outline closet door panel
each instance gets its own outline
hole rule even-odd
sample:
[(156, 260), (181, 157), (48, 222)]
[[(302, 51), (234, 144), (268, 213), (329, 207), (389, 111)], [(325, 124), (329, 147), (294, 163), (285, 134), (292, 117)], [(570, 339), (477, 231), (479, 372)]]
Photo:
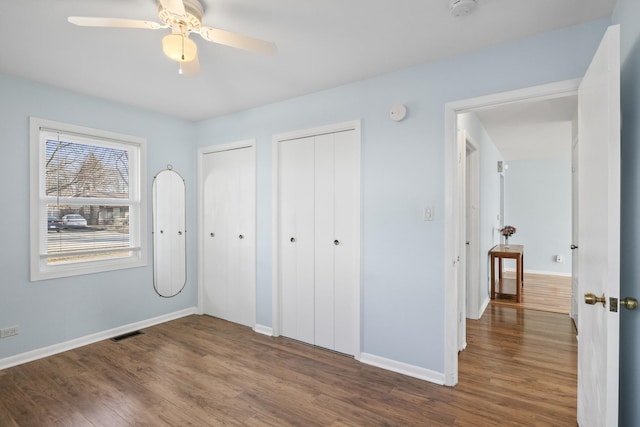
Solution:
[(253, 216), (254, 212), (253, 193), (253, 155), (251, 150), (246, 148), (228, 151), (232, 156), (231, 164), (233, 171), (229, 174), (230, 182), (228, 188), (230, 194), (229, 215), (235, 217), (230, 221), (229, 234), (229, 258), (228, 267), (230, 274), (227, 290), (227, 320), (247, 326), (254, 326), (255, 320), (255, 287), (253, 286), (255, 274), (255, 257), (253, 247), (254, 235)]
[(315, 137), (315, 236), (315, 344), (325, 348), (334, 349), (334, 328), (335, 330), (334, 313), (334, 252), (335, 248), (334, 217), (334, 136), (330, 134)]
[(204, 222), (205, 233), (204, 252), (204, 271), (203, 308), (205, 313), (222, 318), (226, 318), (228, 294), (226, 285), (230, 282), (229, 261), (229, 223), (230, 201), (228, 196), (230, 184), (228, 177), (230, 172), (229, 157), (227, 152), (205, 154), (203, 164), (205, 172), (203, 192)]
[(205, 313), (236, 323), (248, 326), (255, 326), (255, 289), (254, 200), (253, 148), (240, 148), (206, 154), (203, 159), (204, 177), (203, 189), (204, 243), (204, 269), (203, 309)]
[(334, 153), (335, 177), (333, 194), (335, 202), (334, 217), (335, 239), (339, 240), (340, 244), (334, 247), (334, 280), (335, 302), (334, 313), (336, 326), (335, 331), (335, 343), (334, 350), (348, 354), (354, 354), (358, 338), (356, 329), (359, 312), (358, 308), (360, 303), (357, 299), (358, 291), (360, 285), (358, 277), (359, 265), (360, 235), (359, 204), (359, 145), (354, 131), (335, 133)]
[(282, 303), (281, 318), (282, 335), (312, 344), (314, 343), (314, 297), (314, 223), (315, 219), (314, 208), (314, 150), (313, 137), (282, 142), (279, 151), (279, 204), (280, 222), (279, 226), (280, 250), (281, 299)]

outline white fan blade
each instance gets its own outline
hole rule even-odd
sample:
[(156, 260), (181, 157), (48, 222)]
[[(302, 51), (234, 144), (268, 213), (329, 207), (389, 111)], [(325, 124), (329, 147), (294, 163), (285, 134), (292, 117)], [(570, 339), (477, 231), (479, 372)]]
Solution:
[(273, 43), (260, 40), (223, 30), (210, 27), (201, 27), (198, 32), (206, 40), (216, 43), (266, 55), (273, 55), (277, 49), (275, 44)]
[(166, 28), (168, 26), (151, 21), (138, 20), (114, 18), (88, 17), (70, 16), (67, 21), (78, 26), (95, 27), (105, 27), (126, 28), (157, 29)]
[(200, 64), (197, 55), (194, 60), (187, 62), (180, 62), (180, 74), (187, 77), (197, 75), (200, 71)]
[(160, 0), (162, 7), (167, 10), (173, 14), (180, 16), (185, 16), (186, 14), (184, 5), (183, 0)]

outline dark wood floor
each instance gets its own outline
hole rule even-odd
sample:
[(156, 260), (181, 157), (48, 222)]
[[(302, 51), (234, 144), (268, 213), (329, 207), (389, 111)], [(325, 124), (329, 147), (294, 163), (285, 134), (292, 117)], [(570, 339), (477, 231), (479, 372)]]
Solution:
[(0, 426), (185, 426), (234, 425), (263, 426), (391, 426), (504, 426), (575, 425), (576, 397), (576, 343), (574, 330), (569, 316), (492, 304), (480, 321), (468, 321), (468, 348), (460, 354), (459, 385), (453, 388), (440, 386), (363, 364), (345, 356), (310, 347), (290, 340), (259, 335), (247, 328), (206, 316), (191, 316), (146, 329), (142, 335), (117, 342), (108, 340), (44, 359), (0, 371)]

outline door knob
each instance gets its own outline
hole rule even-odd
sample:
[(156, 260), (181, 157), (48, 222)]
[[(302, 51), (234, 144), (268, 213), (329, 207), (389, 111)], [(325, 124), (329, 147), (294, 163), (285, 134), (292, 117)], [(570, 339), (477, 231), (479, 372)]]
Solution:
[(620, 301), (620, 305), (624, 306), (625, 308), (629, 310), (633, 310), (637, 309), (638, 305), (638, 301), (635, 298), (627, 297), (621, 300)]
[(294, 243), (296, 240), (294, 237), (291, 237), (290, 240), (290, 242)]
[(238, 237), (239, 239), (243, 239), (244, 237), (241, 233)]
[(215, 235), (212, 231), (210, 234), (210, 237), (214, 237)]
[(571, 251), (572, 250), (578, 249), (578, 246), (573, 244), (571, 244), (570, 247)]
[(600, 297), (599, 297), (592, 293), (588, 293), (584, 295), (585, 304), (594, 305), (598, 303), (602, 303), (603, 307), (604, 307), (606, 303), (606, 299), (604, 294)]
[(336, 246), (340, 244), (340, 241), (336, 239), (335, 241), (334, 239), (334, 245), (336, 245)]

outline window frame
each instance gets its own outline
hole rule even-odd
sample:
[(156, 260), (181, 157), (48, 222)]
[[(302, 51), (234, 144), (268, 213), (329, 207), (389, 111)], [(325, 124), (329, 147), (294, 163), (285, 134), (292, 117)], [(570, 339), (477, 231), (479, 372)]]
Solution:
[[(144, 138), (132, 136), (33, 117), (30, 117), (30, 264), (31, 282), (36, 281), (146, 266), (148, 254), (147, 229), (147, 165), (146, 142)], [(130, 210), (130, 243), (132, 250), (129, 256), (51, 265), (47, 263), (47, 241), (48, 229), (43, 224), (47, 216), (47, 198), (44, 194), (44, 180), (46, 171), (43, 166), (46, 156), (46, 144), (42, 143), (42, 132), (58, 132), (62, 134), (76, 136), (82, 141), (105, 142), (112, 146), (126, 147), (134, 155), (130, 160), (129, 187), (129, 198), (125, 199)], [(101, 199), (91, 199), (90, 204), (101, 204)]]

